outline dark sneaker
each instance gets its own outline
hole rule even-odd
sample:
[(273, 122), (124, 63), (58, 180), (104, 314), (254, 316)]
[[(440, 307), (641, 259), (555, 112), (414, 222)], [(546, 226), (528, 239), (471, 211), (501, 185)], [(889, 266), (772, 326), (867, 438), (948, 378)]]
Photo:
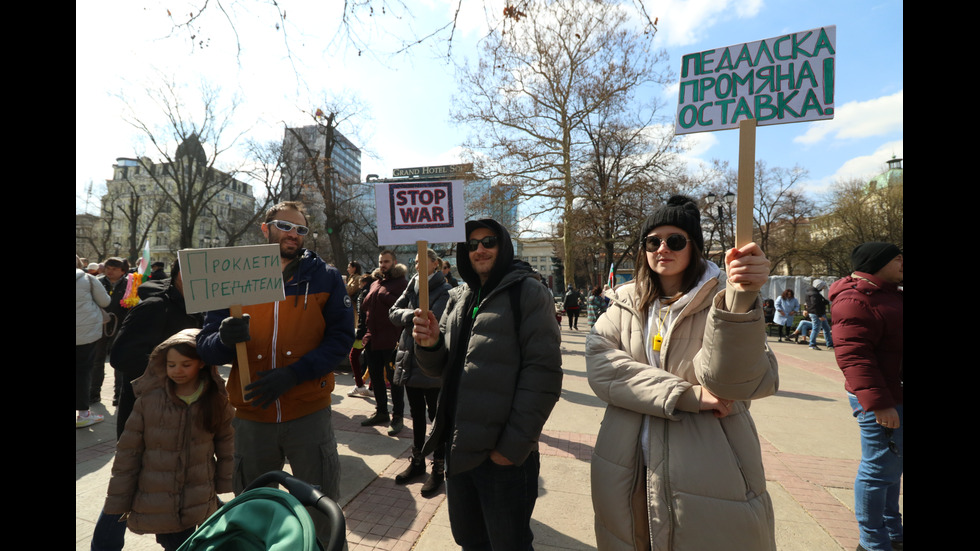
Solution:
[(403, 428), (403, 417), (394, 417), (391, 422), (390, 427), (388, 431), (388, 436), (396, 436)]
[(375, 426), (386, 425), (389, 423), (390, 419), (388, 414), (375, 413), (373, 416), (366, 419), (361, 422), (361, 426)]
[(408, 466), (402, 471), (396, 475), (395, 480), (396, 484), (404, 485), (410, 482), (414, 479), (426, 473), (425, 462), (424, 458), (420, 456), (416, 457), (413, 457)]
[(421, 493), (422, 497), (429, 498), (436, 494), (442, 485), (445, 477), (444, 468), (444, 460), (437, 460), (433, 462), (432, 471), (429, 477), (423, 486), (420, 493)]

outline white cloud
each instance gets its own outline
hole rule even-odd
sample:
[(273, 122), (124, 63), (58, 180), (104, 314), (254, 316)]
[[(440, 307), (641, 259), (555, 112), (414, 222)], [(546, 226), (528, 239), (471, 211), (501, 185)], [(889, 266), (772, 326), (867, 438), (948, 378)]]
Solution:
[(794, 142), (806, 145), (811, 145), (827, 139), (844, 139), (849, 140), (880, 136), (903, 129), (903, 101), (904, 89), (894, 94), (865, 101), (851, 101), (836, 108), (834, 120), (809, 125), (807, 131), (795, 138)]
[(698, 173), (703, 165), (709, 163), (709, 152), (719, 144), (719, 139), (716, 132), (703, 132), (699, 133), (686, 135), (675, 138), (682, 144), (685, 149), (682, 153), (678, 155), (678, 161), (681, 165), (686, 167), (688, 172), (692, 174)]
[(832, 175), (835, 180), (858, 178), (869, 178), (884, 171), (888, 160), (894, 157), (903, 158), (903, 140), (899, 140), (882, 144), (871, 154), (852, 158), (847, 161)]
[(879, 144), (871, 153), (850, 158), (842, 163), (833, 173), (821, 178), (807, 182), (804, 186), (805, 191), (820, 195), (829, 192), (837, 182), (855, 179), (860, 180), (869, 180), (876, 175), (885, 171), (887, 167), (887, 161), (894, 157), (903, 158), (904, 143), (902, 139)]
[(647, 7), (652, 17), (658, 17), (658, 38), (663, 39), (665, 47), (675, 47), (688, 45), (703, 40), (715, 25), (733, 20), (755, 17), (763, 7), (763, 0), (675, 0), (652, 6), (649, 2)]

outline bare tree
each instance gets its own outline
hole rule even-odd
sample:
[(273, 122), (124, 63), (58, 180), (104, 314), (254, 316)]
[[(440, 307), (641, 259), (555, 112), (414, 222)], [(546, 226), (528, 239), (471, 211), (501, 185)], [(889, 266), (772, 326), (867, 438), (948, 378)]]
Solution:
[[(151, 145), (153, 153), (163, 161), (157, 163), (145, 156), (140, 156), (138, 162), (147, 177), (155, 184), (157, 193), (161, 194), (170, 205), (169, 214), (177, 229), (177, 248), (190, 248), (196, 246), (194, 232), (199, 221), (211, 212), (212, 202), (229, 187), (237, 184), (232, 171), (221, 171), (216, 166), (217, 161), (233, 148), (242, 134), (233, 135), (230, 129), (237, 101), (233, 99), (227, 104), (219, 89), (203, 83), (197, 103), (190, 106), (174, 83), (167, 81), (159, 87), (147, 90), (147, 96), (159, 111), (152, 117), (140, 112), (133, 103), (128, 103), (127, 122), (140, 131)], [(162, 116), (163, 124), (157, 124), (155, 116)]]
[(101, 216), (94, 220), (90, 227), (81, 235), (75, 237), (80, 238), (91, 248), (93, 255), (90, 259), (90, 262), (99, 262), (114, 254), (112, 231), (116, 218), (116, 211), (110, 202), (101, 211)]
[(260, 142), (250, 139), (245, 144), (246, 165), (239, 174), (251, 185), (253, 196), (256, 190), (260, 192), (252, 207), (229, 205), (219, 201), (211, 204), (208, 208), (208, 214), (214, 218), (218, 230), (223, 236), (222, 243), (228, 246), (254, 244), (262, 243), (259, 228), (268, 209), (281, 201), (298, 199), (298, 190), (291, 190), (284, 184), (288, 179), (289, 164), (281, 141)]
[(299, 128), (286, 127), (284, 140), (290, 181), (287, 187), (304, 199), (309, 211), (319, 210), (323, 217), (321, 224), (310, 221), (316, 231), (322, 228), (330, 245), (326, 260), (338, 266), (346, 265), (354, 253), (355, 245), (374, 235), (376, 245), (376, 221), (365, 213), (371, 189), (352, 176), (345, 176), (336, 164), (339, 152), (345, 152), (350, 155), (360, 155), (360, 150), (338, 130), (340, 126), (350, 124), (362, 115), (362, 108), (355, 100), (336, 100), (310, 114), (313, 125)]
[(778, 237), (783, 235), (779, 230), (781, 226), (805, 217), (810, 213), (800, 213), (799, 209), (806, 204), (802, 202), (797, 186), (809, 176), (809, 171), (797, 165), (789, 169), (781, 167), (769, 167), (764, 160), (758, 160), (755, 165), (755, 203), (753, 208), (755, 229), (753, 233), (756, 241), (769, 257), (774, 268), (780, 261), (779, 256), (791, 254), (795, 252), (784, 243), (779, 242)]
[(824, 266), (828, 275), (845, 275), (851, 273), (850, 252), (859, 244), (871, 241), (878, 241), (896, 244), (900, 248), (904, 248), (904, 182), (899, 182), (893, 185), (878, 187), (858, 179), (839, 181), (835, 186), (825, 210), (826, 214), (815, 219), (812, 230), (814, 254)]
[[(544, 198), (544, 209), (554, 209), (563, 222), (572, 211), (576, 193), (573, 177), (588, 158), (584, 150), (588, 142), (581, 129), (590, 115), (608, 104), (627, 106), (631, 97), (644, 85), (665, 82), (667, 78), (655, 71), (662, 57), (650, 51), (651, 38), (631, 28), (626, 13), (615, 5), (584, 0), (558, 1), (531, 2), (521, 11), (523, 16), (505, 32), (494, 32), (485, 40), (479, 64), (462, 69), (460, 107), (454, 114), (456, 121), (474, 126), (476, 136), (466, 145), (485, 153), (479, 166), (480, 172), (502, 182), (518, 186), (524, 196)], [(574, 281), (575, 265), (571, 224), (564, 224), (563, 242), (566, 285)]]
[[(123, 246), (127, 253), (127, 257), (131, 264), (135, 263), (140, 253), (142, 246), (153, 232), (160, 213), (167, 207), (160, 195), (145, 192), (145, 183), (141, 185), (128, 175), (121, 181), (117, 182), (104, 197), (104, 202), (109, 203), (110, 216), (119, 220), (126, 229)], [(107, 212), (104, 206), (103, 213)]]
[[(807, 170), (799, 166), (789, 168), (769, 166), (764, 160), (756, 160), (754, 175), (753, 239), (766, 253), (771, 262), (772, 273), (798, 263), (806, 255), (809, 247), (806, 234), (810, 218), (815, 213), (815, 205), (798, 186), (810, 175)], [(702, 196), (713, 193), (720, 199), (727, 193), (736, 194), (738, 182), (737, 171), (726, 161), (715, 160), (697, 190)], [(735, 221), (733, 204), (727, 204), (723, 201), (706, 207), (704, 211), (713, 231), (718, 230), (718, 250), (719, 260), (723, 258), (724, 250), (734, 244)]]
[(607, 267), (611, 263), (618, 266), (624, 259), (632, 257), (638, 225), (650, 208), (659, 201), (667, 199), (677, 188), (672, 183), (678, 180), (673, 163), (678, 148), (673, 139), (673, 130), (665, 126), (656, 126), (658, 104), (646, 110), (633, 110), (610, 102), (591, 113), (583, 122), (583, 130), (588, 139), (587, 155), (589, 160), (576, 179), (576, 209), (590, 222), (580, 226), (585, 233), (574, 240), (580, 243), (585, 242), (596, 243)]
[[(91, 261), (96, 262), (107, 256), (108, 247), (112, 240), (109, 228), (111, 228), (111, 219), (107, 225), (102, 222), (112, 216), (112, 212), (102, 214), (102, 218), (88, 212), (90, 210), (97, 212), (101, 211), (101, 202), (96, 196), (94, 191), (95, 185), (91, 179), (85, 187), (86, 191), (84, 197), (76, 194), (76, 254)], [(84, 205), (84, 209), (78, 210), (79, 200)]]
[[(405, 53), (425, 44), (430, 44), (450, 58), (464, 0), (448, 0), (444, 16), (421, 18), (405, 0), (345, 0), (338, 3), (326, 3), (325, 19), (318, 19), (315, 31), (325, 41), (324, 50), (353, 48), (358, 56), (372, 55), (378, 58)], [(294, 34), (309, 35), (311, 21), (295, 17), (287, 18), (287, 7), (279, 2), (237, 2), (229, 0), (190, 0), (186, 9), (174, 13), (168, 8), (167, 15), (171, 22), (171, 36), (183, 36), (194, 49), (208, 48), (219, 27), (229, 29), (240, 57), (243, 39), (269, 43), (269, 35), (243, 36), (238, 31), (239, 22), (244, 18), (252, 19), (257, 16), (265, 21), (265, 28), (282, 44), (288, 59), (295, 64), (291, 40)], [(517, 0), (505, 3), (501, 14), (497, 3), (485, 0), (477, 6), (483, 11), (487, 30), (505, 33), (527, 21), (529, 12), (551, 0)], [(648, 13), (644, 0), (622, 0), (614, 4), (644, 22), (647, 28), (655, 31), (657, 21)], [(378, 46), (383, 41), (387, 46)]]
[(813, 217), (817, 211), (815, 203), (806, 192), (794, 189), (787, 192), (782, 202), (779, 218), (769, 228), (769, 248), (766, 255), (771, 259), (773, 273), (780, 271), (789, 275), (800, 275), (812, 272), (812, 261), (810, 252), (812, 248), (810, 227)]

